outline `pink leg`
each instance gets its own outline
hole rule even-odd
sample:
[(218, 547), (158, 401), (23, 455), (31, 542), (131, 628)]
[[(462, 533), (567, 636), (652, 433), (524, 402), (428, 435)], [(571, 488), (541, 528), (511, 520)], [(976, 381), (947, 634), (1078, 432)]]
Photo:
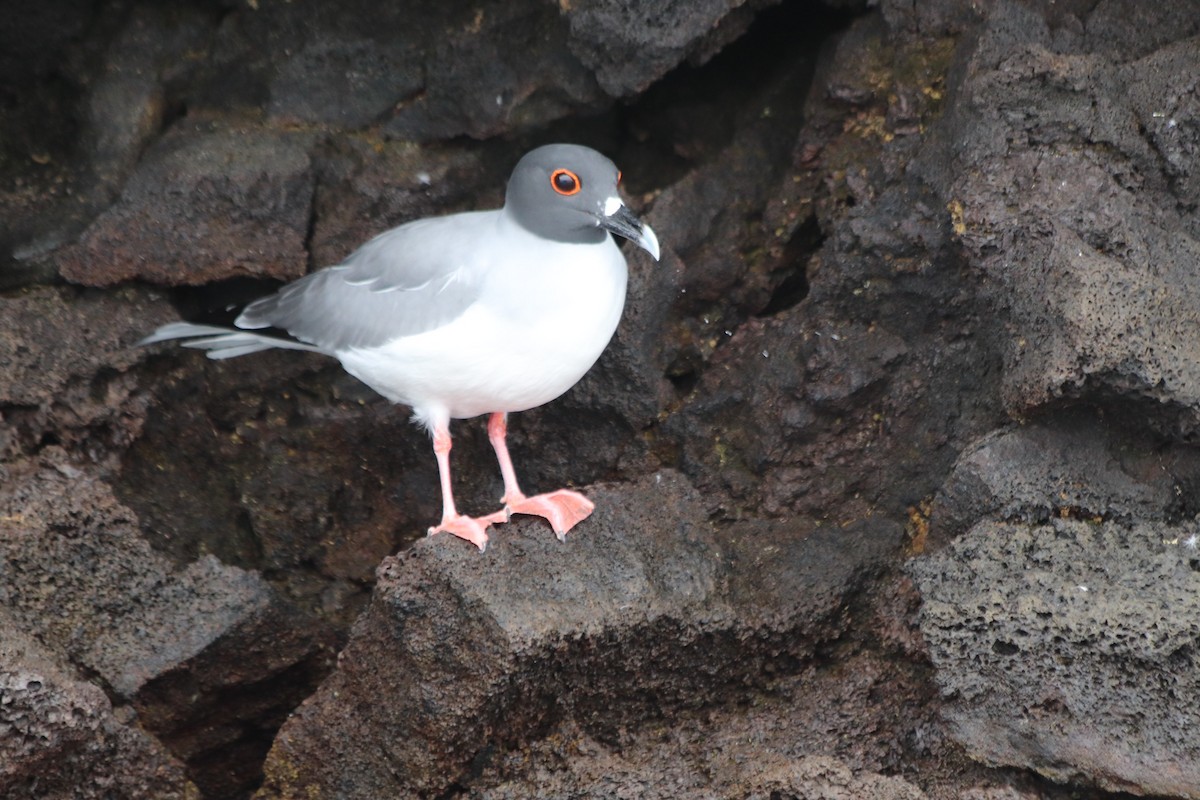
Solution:
[[(506, 444), (507, 422), (505, 413), (497, 412), (490, 416), (488, 426), (489, 437), (498, 459), (506, 490), (501, 500), (505, 505), (504, 514), (524, 514), (540, 516), (549, 521), (558, 538), (562, 540), (568, 531), (591, 514), (595, 505), (581, 494), (564, 489), (527, 498), (520, 489)], [(488, 519), (499, 516), (493, 513)]]
[(485, 530), (492, 521), (491, 517), (477, 519), (457, 513), (453, 498), (449, 456), (452, 444), (447, 424), (435, 424), (433, 432), (433, 441), (435, 454), (438, 464), (443, 502), (443, 515), (439, 526), (429, 528), (428, 536), (440, 532), (447, 532), (473, 543), (483, 552), (489, 539)]

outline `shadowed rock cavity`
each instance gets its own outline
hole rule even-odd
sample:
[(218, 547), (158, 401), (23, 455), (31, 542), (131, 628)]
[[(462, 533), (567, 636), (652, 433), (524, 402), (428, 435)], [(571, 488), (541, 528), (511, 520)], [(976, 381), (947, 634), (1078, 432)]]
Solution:
[(1125, 405), (1059, 411), (1024, 425), (998, 430), (980, 439), (965, 450), (936, 496), (932, 532), (940, 544), (960, 535), (982, 518), (1043, 523), (1054, 517), (1132, 522), (1140, 520), (1183, 521), (1197, 516), (1197, 481), (1200, 477), (1200, 448), (1164, 438), (1142, 420), (1137, 425), (1127, 422), (1133, 411)]

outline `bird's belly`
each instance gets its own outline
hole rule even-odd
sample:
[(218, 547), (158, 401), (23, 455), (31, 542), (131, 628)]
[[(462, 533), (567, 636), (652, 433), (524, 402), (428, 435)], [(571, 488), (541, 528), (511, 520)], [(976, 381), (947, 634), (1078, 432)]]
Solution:
[(575, 301), (562, 301), (549, 308), (530, 308), (527, 315), (504, 314), (479, 304), (446, 326), (414, 336), (398, 339), (381, 347), (359, 349), (339, 354), (344, 367), (352, 374), (390, 400), (412, 406), (419, 418), (443, 412), (453, 418), (466, 418), (496, 411), (517, 412), (538, 406), (559, 397), (585, 374), (606, 347), (620, 318), (624, 297), (623, 291), (607, 297), (584, 293)]

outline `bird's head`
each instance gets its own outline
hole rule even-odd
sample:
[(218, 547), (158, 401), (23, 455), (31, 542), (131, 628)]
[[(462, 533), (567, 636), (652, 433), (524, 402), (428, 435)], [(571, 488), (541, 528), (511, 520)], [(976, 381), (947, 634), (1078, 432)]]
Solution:
[(618, 188), (620, 173), (612, 161), (593, 149), (572, 144), (551, 144), (529, 151), (517, 164), (507, 186), (505, 208), (521, 226), (540, 236), (557, 241), (576, 243), (593, 243), (601, 240), (610, 232), (627, 238), (658, 260), (660, 255), (657, 238), (653, 230), (628, 209), (620, 198)]

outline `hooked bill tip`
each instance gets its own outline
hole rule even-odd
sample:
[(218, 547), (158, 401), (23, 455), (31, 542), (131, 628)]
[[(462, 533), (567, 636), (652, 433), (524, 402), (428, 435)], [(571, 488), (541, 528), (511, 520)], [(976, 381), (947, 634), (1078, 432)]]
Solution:
[(658, 239), (652, 228), (648, 225), (643, 224), (641, 234), (636, 243), (653, 257), (655, 261), (660, 261), (660, 248)]
[(606, 203), (605, 212), (612, 211), (597, 217), (596, 224), (605, 229), (629, 240), (647, 252), (657, 261), (660, 257), (660, 249), (658, 240), (654, 231), (618, 200), (616, 203)]

